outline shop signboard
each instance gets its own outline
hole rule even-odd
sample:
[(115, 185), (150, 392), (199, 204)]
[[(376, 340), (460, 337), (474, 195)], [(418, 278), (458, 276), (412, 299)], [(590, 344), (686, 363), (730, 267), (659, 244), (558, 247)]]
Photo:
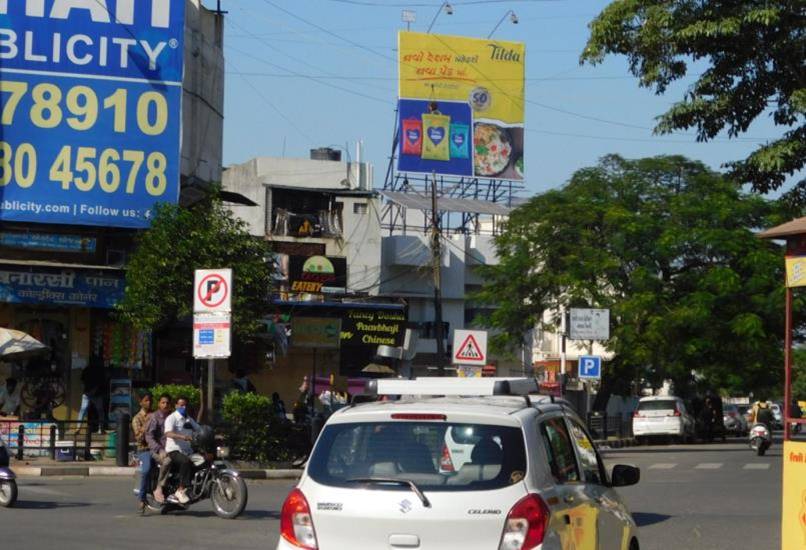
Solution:
[(0, 39), (2, 63), (0, 70), (0, 117), (2, 121), (0, 186), (0, 221), (14, 221), (141, 228), (149, 225), (154, 205), (159, 202), (177, 202), (179, 187), (181, 114), (185, 1), (161, 0), (147, 2), (99, 0), (0, 1)]
[(806, 256), (788, 256), (785, 258), (786, 278), (786, 284), (788, 288), (806, 286)]
[(610, 336), (610, 311), (606, 309), (578, 308), (571, 308), (569, 318), (569, 338), (572, 340), (607, 340)]
[(340, 345), (341, 319), (337, 318), (326, 318), (293, 316), (291, 323), (291, 342), (292, 346), (300, 348), (325, 349), (338, 349)]
[(375, 347), (382, 345), (397, 347), (402, 346), (405, 333), (406, 317), (404, 311), (361, 309), (349, 309), (344, 313), (341, 324), (341, 347), (358, 345)]
[(80, 253), (95, 253), (97, 240), (93, 237), (74, 235), (39, 233), (22, 233), (4, 231), (0, 233), (0, 246), (29, 250)]
[(48, 271), (15, 269), (10, 267), (6, 269), (0, 269), (0, 302), (31, 304), (58, 304), (94, 308), (112, 309), (124, 296), (125, 279), (117, 274), (108, 273), (100, 274), (91, 271), (61, 270)]
[(307, 256), (301, 256), (291, 255), (288, 260), (289, 287), (291, 292), (298, 293), (314, 293), (343, 292), (347, 285), (347, 267), (346, 258), (319, 255)]
[(205, 359), (228, 358), (231, 354), (231, 318), (229, 313), (195, 313), (193, 321), (193, 339), (194, 359)]
[(519, 181), (524, 179), (525, 47), (523, 43), (404, 31), (399, 34), (399, 132), (398, 171), (494, 178)]

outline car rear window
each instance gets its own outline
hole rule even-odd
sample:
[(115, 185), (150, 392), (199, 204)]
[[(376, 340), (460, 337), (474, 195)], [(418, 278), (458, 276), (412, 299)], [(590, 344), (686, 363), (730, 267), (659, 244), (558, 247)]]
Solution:
[[(499, 489), (519, 482), (526, 476), (526, 456), (522, 431), (515, 427), (481, 424), (458, 424), (442, 422), (363, 422), (330, 424), (323, 430), (310, 461), (308, 475), (317, 482), (328, 486), (351, 487), (359, 485), (369, 478), (414, 482), (423, 491), (470, 491)], [(469, 454), (470, 460), (452, 471), (446, 471), (443, 460), (449, 452), (448, 445), (472, 445), (472, 449), (460, 449)], [(454, 440), (460, 434), (461, 444)], [(393, 484), (383, 488), (397, 489)]]
[(672, 410), (676, 410), (676, 401), (672, 400), (653, 400), (651, 401), (644, 401), (640, 402), (638, 406), (638, 410), (643, 411)]

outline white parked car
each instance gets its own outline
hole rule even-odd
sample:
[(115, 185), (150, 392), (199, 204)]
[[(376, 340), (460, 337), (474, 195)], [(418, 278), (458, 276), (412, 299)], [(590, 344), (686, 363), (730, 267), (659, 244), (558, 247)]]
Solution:
[(661, 436), (672, 437), (680, 443), (695, 438), (695, 420), (688, 412), (682, 399), (674, 396), (655, 396), (641, 398), (633, 415), (633, 436), (640, 441), (644, 441), (652, 437)]
[[(332, 415), (321, 433), (297, 487), (288, 496), (281, 510), (281, 535), (277, 550), (314, 549), (378, 550), (384, 548), (490, 550), (569, 550), (583, 548), (605, 550), (638, 550), (637, 527), (614, 487), (637, 484), (641, 472), (633, 466), (617, 465), (608, 473), (584, 425), (565, 402), (542, 396), (528, 396), (538, 390), (533, 379), (496, 379), (423, 378), (416, 380), (375, 380), (374, 393), (402, 398), (347, 407)], [(444, 458), (450, 445), (451, 463), (449, 468)]]

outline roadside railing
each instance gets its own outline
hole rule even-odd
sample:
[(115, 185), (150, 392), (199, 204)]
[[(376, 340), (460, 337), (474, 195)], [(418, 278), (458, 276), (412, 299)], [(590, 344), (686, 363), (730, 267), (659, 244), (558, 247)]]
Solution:
[[(126, 455), (125, 459), (128, 463), (128, 451), (119, 448), (118, 441), (120, 435), (115, 430), (101, 433), (94, 433), (86, 421), (36, 420), (10, 420), (0, 419), (0, 437), (9, 449), (10, 454), (20, 460), (26, 457), (48, 457), (54, 460), (60, 459), (66, 461), (79, 459), (88, 460), (95, 460), (105, 456), (110, 458), (115, 457), (120, 450), (124, 450)], [(125, 436), (125, 447), (129, 445), (128, 436)]]
[(632, 438), (632, 418), (619, 415), (610, 415), (597, 411), (593, 411), (587, 414), (587, 426), (589, 431), (594, 438), (598, 440), (605, 440), (610, 437), (625, 438)]

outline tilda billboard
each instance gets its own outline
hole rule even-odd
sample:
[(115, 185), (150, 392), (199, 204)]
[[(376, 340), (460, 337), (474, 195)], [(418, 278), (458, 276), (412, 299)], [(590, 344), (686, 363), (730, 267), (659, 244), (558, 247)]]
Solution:
[(178, 201), (185, 1), (173, 0), (0, 0), (0, 220), (130, 227), (148, 226), (152, 209), (156, 202)]
[(517, 180), (524, 178), (523, 154), (524, 150), (525, 48), (523, 43), (409, 32), (400, 32), (399, 37), (399, 129), (398, 171), (418, 172)]

